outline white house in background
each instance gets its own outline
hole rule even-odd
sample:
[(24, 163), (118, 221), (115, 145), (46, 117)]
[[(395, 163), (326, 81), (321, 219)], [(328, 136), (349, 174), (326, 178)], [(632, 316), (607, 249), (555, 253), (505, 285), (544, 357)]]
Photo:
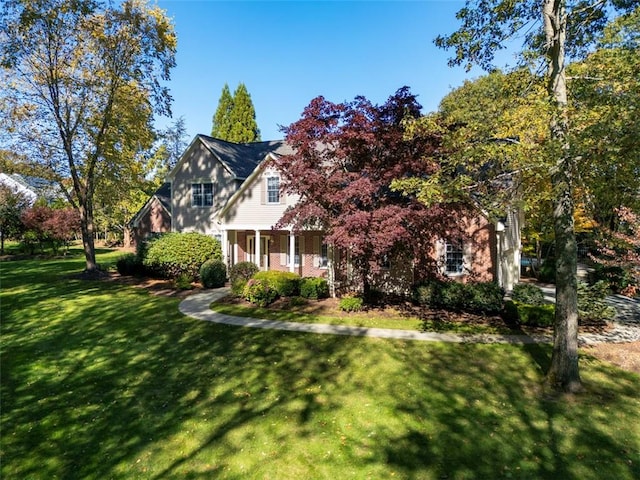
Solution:
[(23, 195), (27, 202), (30, 207), (34, 204), (38, 197), (37, 193), (25, 182), (23, 181), (21, 176), (17, 175), (8, 175), (4, 173), (0, 173), (0, 184), (1, 184), (11, 189), (14, 193)]

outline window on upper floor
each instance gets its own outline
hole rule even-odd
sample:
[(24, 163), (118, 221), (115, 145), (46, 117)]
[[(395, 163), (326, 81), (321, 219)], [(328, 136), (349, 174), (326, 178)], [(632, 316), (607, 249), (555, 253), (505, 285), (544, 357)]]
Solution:
[(213, 206), (213, 196), (214, 192), (213, 183), (194, 183), (191, 185), (192, 191), (192, 206), (202, 207), (206, 207)]
[(280, 180), (278, 176), (268, 176), (267, 179), (267, 203), (271, 204), (280, 203)]

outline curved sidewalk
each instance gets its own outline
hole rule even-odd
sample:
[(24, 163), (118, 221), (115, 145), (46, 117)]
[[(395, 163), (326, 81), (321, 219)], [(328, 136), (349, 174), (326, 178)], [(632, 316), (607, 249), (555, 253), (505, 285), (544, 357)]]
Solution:
[[(349, 326), (275, 321), (226, 315), (211, 310), (210, 304), (228, 295), (229, 288), (220, 288), (192, 295), (184, 299), (179, 306), (180, 312), (190, 317), (206, 321), (228, 325), (320, 334), (342, 335), (423, 341), (435, 341), (457, 343), (497, 343), (520, 344), (547, 343), (551, 342), (551, 337), (547, 335), (510, 335), (488, 334), (463, 335), (455, 334)], [(614, 322), (614, 328), (609, 332), (602, 334), (588, 334), (580, 335), (579, 339), (581, 344), (589, 344), (605, 342), (627, 342), (640, 340), (640, 321), (637, 317), (638, 312), (636, 303), (631, 310), (634, 321), (624, 325)]]

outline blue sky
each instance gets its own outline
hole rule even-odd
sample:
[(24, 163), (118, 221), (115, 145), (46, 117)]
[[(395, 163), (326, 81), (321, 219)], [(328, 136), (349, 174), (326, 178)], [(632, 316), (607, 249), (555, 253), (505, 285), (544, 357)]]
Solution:
[[(425, 113), (436, 110), (442, 97), (466, 79), (479, 76), (481, 72), (447, 67), (449, 53), (436, 48), (432, 40), (439, 34), (450, 33), (458, 27), (455, 14), (465, 3), (457, 0), (441, 1), (222, 1), (158, 0), (158, 4), (173, 20), (178, 38), (177, 64), (169, 84), (174, 101), (172, 108), (174, 118), (184, 116), (190, 140), (197, 133), (210, 134), (211, 122), (223, 85), (227, 82), (232, 92), (243, 81), (251, 95), (263, 141), (283, 138), (278, 126), (290, 124), (299, 118), (304, 108), (314, 97), (321, 95), (333, 102), (351, 100), (358, 94), (380, 105), (400, 87), (407, 85), (417, 95)], [(163, 126), (172, 120), (158, 119), (158, 126)]]

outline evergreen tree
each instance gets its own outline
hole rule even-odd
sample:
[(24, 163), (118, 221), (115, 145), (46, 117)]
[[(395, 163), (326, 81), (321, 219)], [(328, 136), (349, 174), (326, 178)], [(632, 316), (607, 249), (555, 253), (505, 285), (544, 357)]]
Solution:
[(233, 109), (234, 101), (227, 83), (224, 84), (218, 104), (218, 106), (213, 118), (213, 123), (211, 133), (212, 137), (228, 140), (231, 132), (231, 113)]
[(255, 116), (255, 110), (249, 94), (244, 84), (240, 82), (232, 97), (227, 83), (223, 88), (216, 112), (213, 118), (212, 136), (223, 140), (240, 143), (259, 141), (260, 135)]
[(240, 143), (258, 141), (260, 140), (260, 132), (257, 125), (255, 110), (250, 96), (244, 84), (240, 83), (234, 92), (233, 103), (233, 108), (230, 115), (231, 125), (231, 131), (229, 140)]

